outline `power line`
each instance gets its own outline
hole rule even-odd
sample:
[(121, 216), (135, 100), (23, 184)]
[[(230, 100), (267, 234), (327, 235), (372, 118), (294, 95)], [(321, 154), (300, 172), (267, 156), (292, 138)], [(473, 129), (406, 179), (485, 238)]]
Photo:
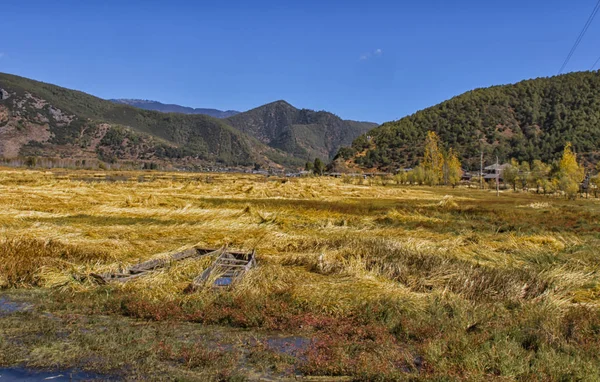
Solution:
[(592, 66), (590, 70), (594, 70), (594, 69), (596, 66), (600, 61), (600, 57), (598, 57), (598, 58)]
[(593, 10), (580, 33), (577, 38), (570, 51), (563, 63), (558, 73), (561, 74), (567, 65), (587, 31), (593, 20), (600, 9), (600, 0), (599, 0)]

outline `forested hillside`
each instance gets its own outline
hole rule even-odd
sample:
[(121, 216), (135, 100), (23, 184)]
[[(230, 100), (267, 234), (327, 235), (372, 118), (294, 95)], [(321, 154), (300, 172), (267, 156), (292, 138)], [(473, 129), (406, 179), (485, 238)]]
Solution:
[(491, 87), (473, 90), (394, 122), (385, 123), (354, 140), (351, 147), (341, 149), (337, 155), (363, 168), (373, 168), (388, 170), (417, 165), (422, 153), (427, 131), (435, 131), (444, 143), (455, 150), (467, 168), (479, 167), (480, 150), (490, 160), (498, 156), (501, 162), (515, 157), (518, 161), (531, 161), (535, 159), (551, 162), (559, 159), (566, 142), (572, 142), (573, 148), (581, 159), (588, 163), (596, 163), (600, 158), (600, 72), (579, 72), (559, 76), (522, 81), (516, 84)]
[(221, 120), (204, 115), (167, 114), (155, 111), (148, 111), (107, 101), (84, 93), (16, 76), (0, 73), (0, 88), (3, 94), (0, 100), (0, 157), (14, 157), (26, 155), (43, 156), (56, 156), (76, 158), (97, 157), (105, 161), (126, 160), (164, 160), (186, 162), (219, 163), (230, 165), (252, 166), (256, 163), (264, 165), (275, 162), (286, 165), (299, 165), (301, 161), (264, 145), (257, 140), (238, 131)]
[(317, 158), (328, 160), (333, 157), (341, 146), (351, 144), (352, 140), (377, 125), (373, 123), (343, 120), (339, 117), (329, 112), (304, 109), (298, 109), (284, 101), (277, 101), (228, 118), (225, 121), (237, 129), (249, 135), (274, 148), (290, 153), (296, 157), (306, 160)]

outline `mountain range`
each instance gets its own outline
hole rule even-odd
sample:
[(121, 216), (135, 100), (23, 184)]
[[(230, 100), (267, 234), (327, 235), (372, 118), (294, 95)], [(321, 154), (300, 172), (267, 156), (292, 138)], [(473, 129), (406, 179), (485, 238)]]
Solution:
[[(43, 157), (59, 157), (75, 159), (99, 159), (107, 162), (128, 161), (148, 161), (190, 165), (259, 166), (265, 168), (299, 168), (307, 161), (319, 157), (324, 160), (330, 159), (343, 143), (349, 144), (353, 138), (373, 127), (374, 124), (345, 121), (330, 113), (296, 109), (287, 103), (284, 109), (273, 108), (278, 102), (222, 119), (200, 114), (167, 113), (139, 108), (98, 98), (85, 93), (13, 75), (0, 73), (0, 157), (9, 158), (30, 156)], [(256, 126), (256, 113), (263, 115), (263, 126)], [(298, 115), (318, 117), (289, 118)], [(269, 131), (271, 139), (266, 139), (265, 131)]]
[[(274, 168), (298, 168), (317, 157), (327, 162), (334, 158), (338, 167), (352, 171), (394, 171), (399, 168), (415, 166), (420, 160), (427, 131), (436, 131), (446, 148), (454, 148), (466, 169), (478, 168), (482, 152), (486, 162), (505, 161), (514, 158), (520, 161), (542, 160), (550, 163), (559, 159), (565, 143), (571, 142), (581, 161), (592, 166), (600, 161), (600, 71), (571, 73), (552, 77), (532, 79), (513, 84), (476, 89), (398, 120), (378, 126), (372, 123), (345, 120), (329, 112), (299, 109), (281, 100), (223, 118), (200, 114), (166, 112), (137, 108), (125, 103), (108, 101), (80, 92), (0, 72), (0, 159), (31, 156), (99, 159), (107, 162), (130, 161), (144, 161), (197, 166), (214, 165)], [(154, 106), (159, 102), (143, 101)]]
[(164, 104), (158, 101), (135, 99), (110, 99), (110, 101), (121, 104), (123, 104), (147, 110), (158, 111), (168, 113), (197, 114), (209, 115), (209, 116), (217, 118), (226, 118), (240, 113), (239, 111), (231, 110), (224, 111), (216, 109), (206, 108), (195, 108), (172, 104)]
[(194, 108), (171, 104), (164, 104), (157, 101), (133, 99), (110, 99), (110, 101), (143, 109), (168, 113), (203, 114), (222, 119), (228, 124), (249, 135), (256, 138), (264, 144), (291, 154), (296, 157), (310, 160), (317, 157), (326, 160), (332, 159), (340, 147), (350, 145), (355, 137), (377, 126), (375, 123), (344, 120), (331, 113), (306, 109), (298, 109), (282, 99), (244, 112), (230, 110), (224, 111), (214, 109)]
[(588, 165), (592, 165), (600, 161), (600, 71), (590, 72), (577, 72), (551, 77), (527, 80), (514, 84), (475, 89), (396, 121), (385, 123), (354, 140), (350, 148), (342, 148), (338, 154), (338, 161), (344, 161), (347, 166), (358, 169), (391, 171), (416, 165), (421, 159), (427, 131), (435, 131), (440, 137), (446, 148), (452, 147), (461, 158), (464, 166), (471, 169), (479, 168), (480, 156), (483, 151), (485, 163), (493, 163), (497, 158), (502, 162), (515, 157), (519, 162), (540, 159), (549, 163), (560, 159), (565, 143), (571, 142), (580, 160)]

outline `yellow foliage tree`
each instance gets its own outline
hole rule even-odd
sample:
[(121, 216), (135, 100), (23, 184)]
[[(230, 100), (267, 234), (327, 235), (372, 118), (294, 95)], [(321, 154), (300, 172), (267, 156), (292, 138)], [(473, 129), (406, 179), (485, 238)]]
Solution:
[(563, 155), (559, 164), (559, 168), (558, 181), (559, 189), (565, 193), (567, 197), (573, 198), (579, 190), (579, 187), (584, 177), (584, 168), (577, 163), (576, 155), (572, 150), (571, 143), (567, 143), (564, 148)]
[(513, 186), (513, 190), (516, 191), (516, 187), (519, 180), (519, 166), (518, 161), (514, 158), (512, 158), (510, 164), (504, 168), (503, 173), (503, 178), (505, 182)]
[(424, 157), (422, 165), (425, 174), (425, 182), (430, 185), (438, 185), (441, 181), (443, 177), (443, 170), (444, 160), (440, 145), (440, 140), (437, 134), (433, 131), (429, 131), (426, 136)]
[(595, 167), (596, 175), (591, 178), (590, 181), (591, 182), (593, 191), (596, 198), (598, 197), (598, 191), (600, 187), (600, 162), (598, 162)]
[(461, 163), (455, 151), (451, 147), (444, 156), (443, 171), (443, 176), (444, 184), (449, 185), (456, 186), (460, 182), (463, 173)]
[(425, 179), (425, 173), (423, 167), (424, 166), (419, 165), (414, 168), (414, 169), (407, 173), (407, 179), (410, 184), (416, 184), (421, 185), (424, 183)]
[(539, 194), (540, 188), (544, 187), (547, 181), (548, 175), (551, 169), (551, 167), (540, 160), (534, 160), (533, 163), (530, 180), (532, 187), (536, 187)]
[(598, 190), (600, 187), (600, 174), (597, 174), (597, 175), (591, 178), (590, 181), (593, 187), (594, 196), (597, 198), (598, 196)]

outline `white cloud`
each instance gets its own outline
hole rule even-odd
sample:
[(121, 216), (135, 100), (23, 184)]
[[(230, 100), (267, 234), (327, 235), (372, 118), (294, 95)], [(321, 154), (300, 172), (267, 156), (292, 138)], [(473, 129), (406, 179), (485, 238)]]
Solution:
[(366, 60), (370, 59), (372, 57), (380, 56), (383, 54), (383, 50), (379, 48), (371, 52), (364, 53), (359, 56), (359, 60), (363, 61)]

